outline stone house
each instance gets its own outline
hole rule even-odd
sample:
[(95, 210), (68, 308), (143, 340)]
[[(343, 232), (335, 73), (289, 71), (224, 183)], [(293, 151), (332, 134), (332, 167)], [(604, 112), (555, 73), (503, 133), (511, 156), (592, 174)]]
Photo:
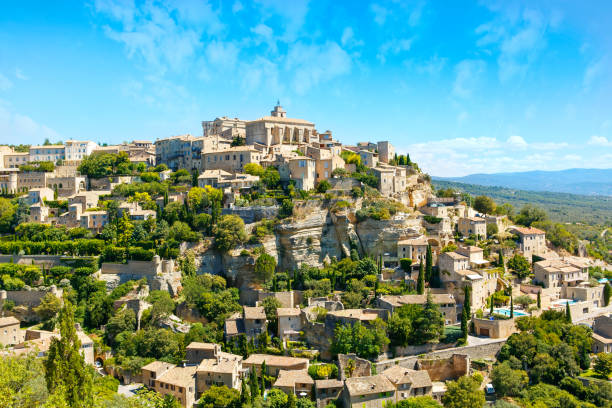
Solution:
[(316, 164), (314, 160), (305, 156), (299, 156), (295, 157), (286, 158), (281, 166), (279, 166), (279, 171), (281, 174), (281, 180), (289, 178), (288, 179), (295, 181), (295, 185), (296, 189), (306, 190), (307, 191), (315, 188), (316, 176)]
[(359, 321), (366, 326), (376, 319), (379, 318), (386, 320), (389, 312), (383, 309), (344, 309), (342, 310), (328, 311), (325, 322), (326, 328), (331, 328), (332, 332), (335, 326), (339, 324), (342, 325), (351, 324), (351, 325)]
[(518, 245), (519, 249), (529, 261), (533, 255), (542, 255), (546, 253), (546, 245), (545, 232), (536, 228), (516, 227), (512, 227), (510, 231), (518, 235), (519, 240)]
[(30, 206), (29, 222), (38, 223), (47, 223), (49, 220), (49, 207), (40, 202)]
[(272, 386), (279, 389), (287, 394), (291, 394), (292, 393), (298, 397), (303, 397), (312, 398), (313, 396), (314, 381), (308, 373), (307, 369), (303, 369), (299, 370), (280, 370), (276, 380)]
[(344, 385), (342, 381), (335, 379), (327, 379), (323, 380), (315, 380), (315, 396), (317, 404), (317, 407), (323, 407), (327, 406), (330, 402), (335, 401), (341, 397), (342, 392)]
[(463, 247), (459, 246), (455, 251), (455, 252), (468, 258), (469, 266), (475, 268), (480, 268), (485, 266), (489, 264), (489, 262), (485, 260), (483, 255), (484, 253), (483, 249), (476, 246), (467, 246)]
[[(392, 314), (399, 308), (404, 305), (414, 304), (417, 305), (425, 305), (428, 296), (424, 294), (422, 295), (382, 295), (376, 299), (377, 305), (379, 308), (389, 310)], [(434, 303), (438, 305), (440, 311), (444, 316), (446, 324), (454, 324), (461, 318), (458, 315), (455, 298), (452, 294), (442, 293), (432, 294), (432, 299)]]
[(359, 153), (358, 153), (361, 159), (361, 162), (364, 166), (372, 168), (377, 167), (378, 163), (378, 154), (372, 151), (366, 150), (360, 150)]
[(393, 145), (388, 141), (378, 141), (377, 144), (377, 148), (380, 161), (388, 164), (394, 158), (395, 154), (395, 149)]
[(396, 402), (396, 396), (395, 385), (385, 376), (380, 374), (372, 376), (347, 378), (345, 381), (342, 398), (344, 408), (384, 408), (387, 404)]
[(11, 316), (7, 317), (0, 317), (0, 344), (4, 346), (17, 344), (23, 342), (25, 337), (25, 331), (20, 330), (20, 321), (14, 317)]
[(245, 146), (237, 146), (228, 148), (223, 150), (209, 151), (202, 154), (202, 158), (203, 170), (223, 170), (232, 173), (239, 173), (244, 171), (244, 165), (251, 163), (259, 164), (262, 159), (262, 153), (249, 144)]
[(473, 321), (475, 333), (480, 336), (496, 339), (502, 338), (506, 338), (518, 331), (516, 328), (514, 319), (502, 320), (494, 320), (479, 318), (474, 318)]
[(285, 144), (296, 144), (309, 143), (312, 137), (316, 132), (314, 123), (299, 119), (288, 118), (285, 110), (278, 103), (271, 112), (269, 116), (265, 116), (256, 120), (246, 122), (245, 129), (247, 146), (257, 144), (267, 146)]
[(186, 356), (187, 364), (199, 364), (202, 360), (207, 359), (215, 359), (221, 352), (221, 347), (219, 344), (211, 343), (191, 342), (186, 348)]
[(397, 241), (397, 257), (400, 259), (404, 258), (408, 258), (412, 260), (414, 265), (418, 265), (422, 262), (425, 262), (428, 242), (425, 236), (419, 236), (421, 237)]
[(39, 203), (43, 203), (45, 201), (50, 201), (54, 200), (54, 191), (47, 187), (41, 187), (39, 188), (33, 188), (28, 191), (28, 196), (27, 201), (30, 205)]
[(188, 366), (182, 367), (168, 363), (159, 361), (155, 361), (141, 368), (143, 382), (146, 386), (163, 395), (171, 395), (175, 397), (181, 406), (191, 408), (196, 400), (195, 388), (196, 366)]
[(469, 269), (469, 258), (460, 254), (456, 252), (447, 252), (439, 254), (438, 259), (438, 267), (440, 271), (440, 274), (442, 281), (449, 280), (449, 276), (444, 272), (447, 272), (451, 274), (460, 270), (465, 270)]
[(578, 265), (563, 259), (549, 259), (533, 263), (533, 271), (535, 276), (535, 280), (543, 284), (545, 288), (558, 288), (576, 286), (580, 283), (588, 280), (588, 274), (587, 267), (583, 265)]
[(284, 341), (290, 340), (294, 341), (299, 339), (300, 333), (302, 329), (302, 325), (301, 310), (298, 308), (277, 308), (278, 330), (277, 336)]
[(612, 318), (608, 316), (600, 316), (595, 318), (592, 327), (593, 331), (592, 336), (593, 341), (592, 348), (593, 353), (599, 353), (603, 352), (610, 353), (612, 352)]
[(396, 365), (383, 371), (381, 374), (386, 377), (394, 385), (395, 389), (396, 402), (404, 399), (432, 394), (432, 382), (427, 371), (425, 370), (413, 370), (397, 365)]
[(288, 371), (308, 369), (309, 360), (305, 358), (301, 358), (284, 356), (261, 354), (251, 354), (242, 364), (245, 370), (250, 370), (253, 366), (259, 375), (260, 374), (262, 364), (265, 360), (266, 366), (266, 375), (274, 376), (278, 376), (281, 370)]
[(484, 218), (476, 217), (463, 217), (459, 218), (457, 226), (459, 233), (466, 237), (473, 235), (477, 237), (477, 239), (486, 239), (486, 221)]
[(234, 337), (240, 334), (245, 334), (249, 338), (255, 338), (259, 335), (267, 330), (267, 322), (264, 308), (260, 306), (253, 307), (243, 306), (243, 312), (234, 314), (225, 321), (224, 330), (226, 339)]
[(196, 397), (199, 398), (203, 392), (207, 390), (212, 386), (225, 386), (231, 389), (241, 390), (243, 367), (242, 365), (243, 357), (229, 353), (218, 351), (213, 358), (207, 358), (202, 360), (197, 367), (196, 374)]
[(102, 229), (108, 222), (108, 215), (106, 211), (100, 211), (89, 211), (83, 212), (80, 218), (80, 226), (94, 231), (98, 231)]

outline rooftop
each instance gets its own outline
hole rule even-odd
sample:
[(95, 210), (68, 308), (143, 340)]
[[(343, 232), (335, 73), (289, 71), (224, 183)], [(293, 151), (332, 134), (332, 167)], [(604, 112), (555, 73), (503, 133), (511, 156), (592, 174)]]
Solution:
[(186, 349), (191, 350), (214, 350), (218, 347), (220, 347), (220, 346), (214, 343), (213, 343), (192, 342), (186, 347)]
[(326, 379), (324, 380), (316, 380), (315, 383), (315, 387), (318, 389), (341, 388), (343, 387), (343, 382), (339, 380), (335, 379)]
[(452, 259), (457, 260), (468, 260), (468, 258), (456, 252), (448, 252), (440, 254), (440, 257), (445, 256), (451, 257)]
[(263, 354), (252, 354), (242, 363), (246, 364), (257, 365), (261, 365), (265, 361), (267, 366), (271, 366), (280, 367), (285, 366), (289, 367), (304, 364), (308, 364), (309, 360), (305, 358), (290, 357), (286, 356), (282, 356)]
[(276, 381), (274, 384), (275, 387), (293, 387), (296, 383), (301, 384), (310, 384), (314, 385), (314, 380), (311, 378), (306, 369), (302, 369), (300, 370), (280, 370)]
[(511, 229), (522, 235), (545, 235), (545, 231), (543, 231), (539, 229), (531, 227), (527, 228), (528, 227), (514, 227)]
[(377, 311), (365, 309), (343, 309), (345, 310), (330, 311), (327, 315), (332, 315), (337, 317), (352, 318), (357, 319), (363, 321), (367, 321), (374, 320), (380, 316)]
[(277, 308), (277, 316), (279, 317), (300, 316), (301, 312), (301, 309), (297, 308)]
[[(403, 305), (412, 304), (425, 304), (427, 299), (427, 295), (423, 294), (424, 295), (387, 295), (381, 296), (381, 300), (389, 303), (395, 307), (399, 307)], [(434, 303), (439, 304), (444, 304), (455, 303), (455, 298), (450, 294), (432, 294), (432, 299)]]
[(382, 372), (382, 375), (386, 376), (393, 384), (403, 384), (408, 383), (412, 384), (412, 387), (424, 387), (431, 386), (432, 384), (430, 377), (426, 370), (417, 371), (396, 365)]
[(381, 374), (377, 375), (364, 377), (356, 377), (345, 379), (345, 385), (350, 395), (353, 396), (376, 394), (384, 392), (392, 392), (396, 389), (389, 379), (385, 376)]
[(263, 307), (252, 307), (244, 306), (244, 318), (247, 319), (251, 320), (256, 319), (266, 319), (266, 316), (265, 311)]
[(185, 387), (187, 387), (195, 385), (195, 380), (194, 376), (198, 367), (194, 366), (178, 367), (175, 366), (157, 378), (157, 381), (174, 385)]
[(2, 327), (16, 324), (19, 325), (20, 323), (20, 321), (14, 317), (12, 316), (8, 316), (10, 317), (4, 317), (0, 318), (0, 327)]

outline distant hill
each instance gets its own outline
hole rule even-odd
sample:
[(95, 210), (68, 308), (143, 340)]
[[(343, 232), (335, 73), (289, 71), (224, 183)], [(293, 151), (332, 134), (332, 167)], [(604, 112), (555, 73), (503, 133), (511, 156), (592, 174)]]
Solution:
[(473, 196), (484, 195), (492, 197), (498, 204), (509, 203), (513, 205), (517, 211), (526, 204), (531, 204), (544, 208), (548, 213), (551, 219), (558, 222), (597, 224), (612, 224), (612, 197), (608, 196), (580, 195), (564, 193), (531, 191), (502, 187), (469, 184), (433, 179), (432, 184), (436, 189), (445, 188), (451, 188), (468, 193)]
[(510, 173), (478, 174), (474, 174), (462, 177), (448, 177), (440, 178), (434, 177), (434, 179), (487, 186), (496, 186), (533, 191), (545, 191), (587, 195), (599, 195), (612, 196), (612, 169), (569, 169), (557, 171), (534, 171)]

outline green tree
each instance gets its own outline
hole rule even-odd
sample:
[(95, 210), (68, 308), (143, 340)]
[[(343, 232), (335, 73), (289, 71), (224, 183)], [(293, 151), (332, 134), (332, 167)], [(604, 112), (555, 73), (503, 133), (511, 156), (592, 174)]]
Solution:
[(515, 221), (519, 224), (529, 227), (535, 222), (546, 221), (548, 217), (546, 212), (542, 209), (532, 205), (528, 204), (521, 208), (520, 213), (516, 216)]
[(571, 310), (570, 312), (569, 302), (566, 302), (565, 312), (565, 316), (566, 320), (568, 323), (572, 323)]
[(41, 302), (38, 306), (34, 308), (34, 311), (38, 316), (41, 320), (46, 321), (55, 317), (61, 308), (61, 300), (54, 295), (55, 294), (48, 292), (50, 293), (45, 294), (41, 300)]
[(529, 380), (526, 372), (518, 369), (513, 369), (508, 361), (506, 361), (495, 366), (491, 374), (491, 380), (496, 392), (500, 396), (519, 396), (521, 391), (528, 385)]
[(433, 261), (431, 245), (428, 244), (426, 251), (425, 274), (426, 279), (429, 283), (430, 287), (438, 287), (439, 283), (439, 276), (436, 274), (434, 274), (433, 267)]
[(188, 276), (195, 276), (197, 271), (195, 263), (195, 256), (193, 250), (187, 250), (182, 258), (179, 259), (180, 268), (183, 275)]
[(149, 295), (146, 300), (152, 305), (150, 311), (151, 320), (153, 324), (158, 324), (164, 319), (171, 315), (174, 312), (175, 306), (174, 302), (168, 292), (164, 290), (153, 290)]
[(442, 406), (435, 400), (430, 396), (419, 396), (398, 401), (398, 403), (393, 407), (398, 408), (441, 408)]
[(224, 386), (219, 386), (213, 385), (203, 393), (200, 399), (199, 408), (240, 408), (240, 393), (238, 390)]
[(118, 219), (118, 224), (117, 228), (118, 236), (117, 240), (119, 246), (125, 248), (125, 258), (128, 258), (130, 244), (133, 238), (134, 226), (129, 219), (127, 211), (124, 211), (122, 217)]
[(506, 269), (503, 255), (503, 252), (501, 248), (498, 252), (498, 261), (497, 263), (499, 267), (501, 267), (504, 272), (505, 272)]
[(290, 199), (284, 199), (281, 204), (278, 215), (281, 218), (286, 218), (292, 216), (293, 212), (293, 209), (294, 205), (292, 200)]
[(234, 248), (238, 245), (246, 241), (247, 237), (244, 226), (244, 221), (239, 217), (235, 215), (223, 215), (219, 220), (215, 228), (215, 244), (217, 248), (224, 252), (226, 252)]
[(276, 266), (276, 262), (275, 258), (268, 254), (263, 252), (257, 259), (255, 263), (254, 270), (255, 274), (260, 281), (266, 282), (273, 277)]
[(608, 306), (610, 303), (610, 299), (612, 295), (612, 288), (608, 281), (604, 286), (603, 292), (604, 302), (604, 306)]
[(263, 167), (260, 165), (256, 163), (247, 163), (244, 167), (244, 172), (248, 174), (257, 176), (261, 177), (263, 175), (264, 171)]
[(419, 267), (419, 272), (417, 282), (417, 293), (419, 294), (423, 294), (424, 292), (425, 284), (424, 286), (425, 279), (424, 266), (422, 261), (421, 260)]
[(491, 214), (495, 211), (496, 205), (492, 198), (482, 195), (481, 196), (477, 196), (474, 200), (473, 206), (476, 211), (486, 214)]
[(268, 189), (274, 189), (279, 187), (280, 181), (280, 175), (277, 169), (273, 167), (267, 167), (264, 171), (260, 178), (265, 185)]
[(115, 338), (119, 333), (127, 331), (130, 332), (135, 330), (137, 325), (136, 316), (133, 310), (128, 308), (122, 308), (113, 316), (109, 320), (105, 327), (105, 340), (108, 345), (115, 346)]
[(480, 389), (480, 384), (473, 377), (464, 376), (455, 381), (446, 382), (447, 390), (442, 398), (443, 406), (446, 408), (482, 408), (485, 403), (485, 398), (484, 391)]
[(328, 191), (331, 187), (331, 184), (326, 180), (321, 180), (323, 181), (319, 182), (316, 188), (316, 191), (319, 193), (324, 193)]
[(423, 309), (423, 314), (416, 319), (414, 327), (414, 334), (416, 338), (420, 339), (422, 343), (437, 343), (444, 332), (444, 318), (438, 307), (434, 302), (430, 290), (427, 294), (427, 299)]
[(541, 309), (541, 291), (540, 289), (537, 293), (537, 305), (538, 309)]
[(599, 353), (594, 361), (593, 370), (597, 373), (606, 378), (608, 378), (612, 373), (612, 353)]
[(530, 267), (531, 267), (529, 263), (525, 257), (519, 254), (515, 254), (513, 257), (508, 260), (507, 264), (508, 268), (512, 270), (520, 279), (522, 279), (528, 276), (530, 272)]
[(53, 338), (49, 347), (48, 355), (44, 365), (46, 382), (49, 393), (53, 393), (60, 389), (63, 396), (70, 407), (89, 407), (93, 406), (92, 381), (92, 376), (80, 352), (81, 343), (77, 336), (74, 319), (74, 309), (70, 301), (64, 300), (64, 307), (59, 311), (58, 323), (60, 327), (60, 338)]
[(269, 408), (286, 408), (288, 401), (288, 395), (279, 389), (273, 388), (267, 393), (266, 400), (269, 404)]
[(14, 224), (14, 220), (17, 209), (17, 205), (13, 204), (10, 199), (0, 197), (0, 233), (6, 233), (10, 232)]

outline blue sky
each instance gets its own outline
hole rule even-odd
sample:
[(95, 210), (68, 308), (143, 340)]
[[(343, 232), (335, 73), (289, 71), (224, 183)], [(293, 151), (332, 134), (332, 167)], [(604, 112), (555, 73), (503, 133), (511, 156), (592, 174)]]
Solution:
[(225, 115), (253, 119), (267, 114), (278, 98), (291, 116), (314, 121), (320, 131), (330, 129), (345, 144), (365, 140), (391, 140), (400, 153), (407, 152), (431, 175), (457, 176), (471, 173), (583, 167), (612, 167), (612, 1), (536, 1), (460, 2), (407, 1), (203, 0), (149, 1), (93, 0), (87, 2), (4, 0), (0, 12), (0, 143), (39, 143), (47, 137), (53, 140), (82, 139), (113, 143), (136, 139), (155, 139), (183, 133), (201, 134), (200, 121)]

